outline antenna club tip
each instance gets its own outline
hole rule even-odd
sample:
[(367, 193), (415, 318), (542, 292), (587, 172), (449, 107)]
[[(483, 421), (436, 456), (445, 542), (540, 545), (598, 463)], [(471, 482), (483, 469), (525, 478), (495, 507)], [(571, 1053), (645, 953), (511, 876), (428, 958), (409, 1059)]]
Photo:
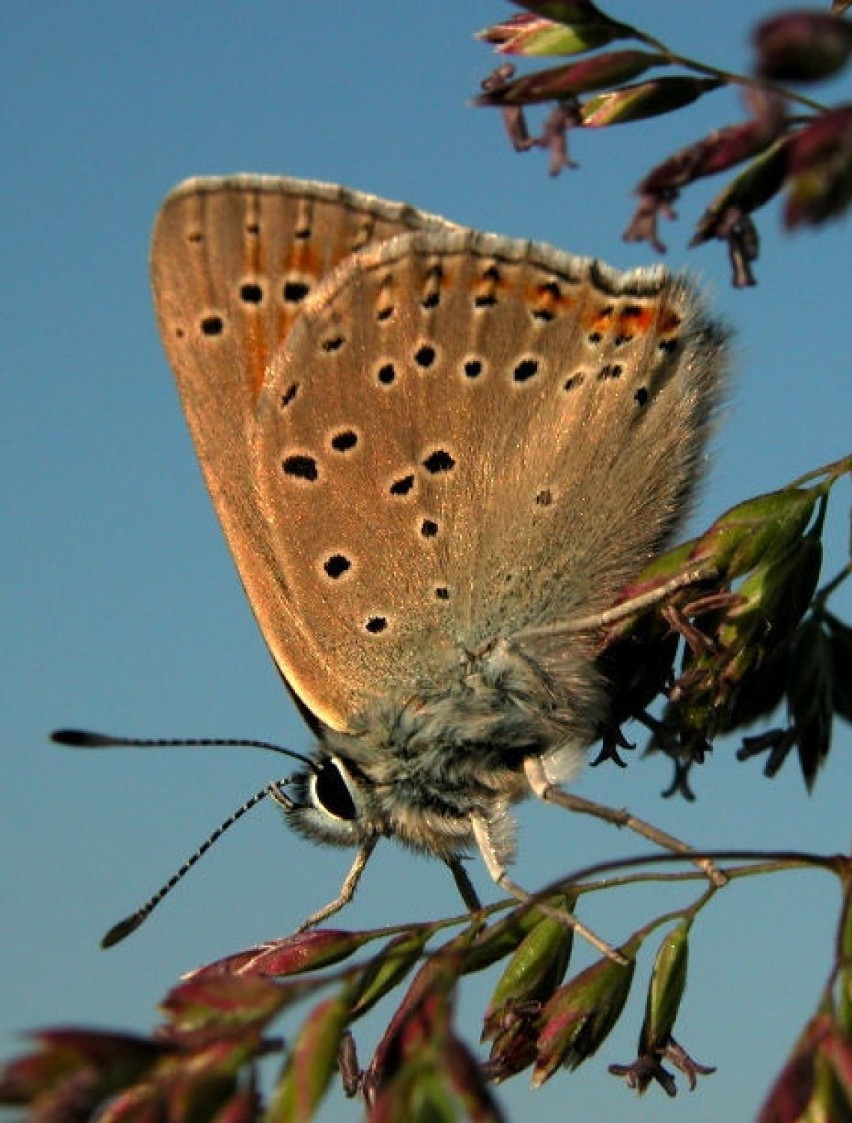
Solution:
[(107, 949), (112, 947), (121, 942), (141, 925), (146, 915), (137, 913), (122, 920), (113, 926), (103, 937), (100, 943), (101, 949)]
[(51, 731), (50, 738), (53, 742), (66, 746), (77, 747), (104, 747), (116, 744), (116, 739), (106, 735), (79, 729), (68, 728)]

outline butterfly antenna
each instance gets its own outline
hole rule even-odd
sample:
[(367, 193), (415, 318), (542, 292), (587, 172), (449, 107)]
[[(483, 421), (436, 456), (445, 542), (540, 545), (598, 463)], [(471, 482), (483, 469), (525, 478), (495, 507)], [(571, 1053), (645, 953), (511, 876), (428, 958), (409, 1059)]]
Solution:
[[(113, 926), (102, 939), (101, 946), (107, 948), (114, 946), (140, 927), (150, 914), (222, 835), (244, 815), (267, 796), (286, 808), (294, 806), (293, 802), (286, 794), (283, 787), (290, 781), (282, 780), (268, 785), (251, 797), (219, 826), (210, 835), (163, 886), (139, 909)], [(203, 739), (199, 738), (157, 739), (120, 737), (80, 729), (61, 729), (51, 733), (51, 740), (64, 746), (86, 748), (131, 747), (155, 748), (168, 747), (248, 747), (259, 748), (285, 755), (297, 760), (313, 771), (317, 771), (317, 764), (306, 756), (267, 741), (244, 739)]]
[(152, 895), (149, 900), (133, 913), (115, 924), (104, 936), (101, 941), (101, 947), (105, 949), (114, 946), (138, 929), (156, 907), (174, 888), (220, 837), (244, 815), (266, 797), (270, 796), (279, 802), (292, 806), (292, 802), (284, 793), (281, 786), (288, 781), (280, 781), (269, 785), (252, 796), (215, 829), (165, 884)]
[(92, 748), (119, 747), (142, 747), (151, 748), (174, 747), (249, 747), (258, 748), (288, 756), (299, 761), (313, 772), (317, 771), (317, 764), (307, 756), (267, 741), (250, 739), (210, 738), (133, 738), (110, 735), (87, 730), (75, 729), (62, 729), (51, 732), (50, 739), (54, 742), (69, 747)]

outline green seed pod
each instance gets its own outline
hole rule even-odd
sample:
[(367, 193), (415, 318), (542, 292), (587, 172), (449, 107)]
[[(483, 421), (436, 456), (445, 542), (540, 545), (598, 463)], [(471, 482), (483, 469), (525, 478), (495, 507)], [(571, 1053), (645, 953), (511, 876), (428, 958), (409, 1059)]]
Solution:
[(684, 921), (671, 930), (664, 938), (657, 953), (648, 990), (644, 1018), (639, 1039), (639, 1055), (643, 1056), (656, 1053), (668, 1043), (686, 985), (688, 957), (688, 938), (691, 921)]

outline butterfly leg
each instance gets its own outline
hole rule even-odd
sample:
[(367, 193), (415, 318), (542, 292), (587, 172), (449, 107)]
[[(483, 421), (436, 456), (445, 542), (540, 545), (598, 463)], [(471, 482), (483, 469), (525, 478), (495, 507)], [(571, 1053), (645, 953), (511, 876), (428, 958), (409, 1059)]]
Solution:
[(482, 908), (481, 902), (460, 858), (446, 859), (446, 864), (453, 876), (457, 888), (465, 905), (471, 913), (478, 911)]
[(318, 924), (337, 912), (352, 900), (364, 869), (377, 843), (378, 839), (371, 839), (360, 847), (341, 887), (339, 894), (329, 903), (309, 916), (295, 931), (301, 932)]
[[(588, 814), (620, 827), (626, 827), (662, 848), (687, 857), (695, 852), (686, 843), (635, 816), (625, 809), (615, 809), (566, 792), (550, 781), (541, 758), (527, 757), (524, 764), (526, 777), (534, 794), (543, 801), (556, 804), (570, 811)], [(695, 857), (693, 861), (718, 889), (729, 881), (724, 872), (719, 870), (709, 858)]]
[[(489, 873), (493, 880), (512, 897), (523, 903), (531, 901), (533, 897), (509, 877), (503, 861), (499, 857), (493, 842), (490, 826), (482, 816), (472, 815), (471, 821), (476, 841)], [(582, 923), (573, 913), (566, 909), (557, 909), (536, 901), (536, 906), (546, 915), (572, 928), (592, 945), (609, 958), (622, 965), (626, 965), (627, 961), (623, 955)]]
[(697, 565), (676, 575), (655, 588), (627, 599), (607, 610), (583, 617), (575, 617), (549, 624), (521, 629), (513, 636), (516, 642), (536, 638), (572, 635), (599, 631), (658, 604), (674, 593), (691, 585), (720, 577), (716, 566), (706, 562)]

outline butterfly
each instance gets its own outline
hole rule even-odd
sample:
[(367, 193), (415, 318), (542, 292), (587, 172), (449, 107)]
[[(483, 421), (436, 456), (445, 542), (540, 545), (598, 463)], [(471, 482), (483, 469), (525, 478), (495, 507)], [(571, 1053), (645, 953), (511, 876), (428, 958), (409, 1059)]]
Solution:
[(578, 635), (570, 621), (603, 612), (681, 525), (702, 472), (707, 437), (727, 368), (727, 336), (690, 281), (658, 267), (623, 273), (547, 246), (478, 232), (399, 203), (318, 182), (248, 175), (187, 180), (168, 196), (156, 221), (150, 262), (158, 324), (209, 492), (257, 622), (286, 685), (317, 739), (315, 754), (279, 799), (292, 826), (318, 841), (358, 848), (341, 893), (306, 923), (322, 920), (347, 902), (377, 841), (386, 836), (445, 861), (470, 905), (477, 901), (460, 859), (477, 847), (495, 881), (521, 896), (506, 872), (514, 854), (513, 803), (570, 779), (597, 736), (610, 704), (593, 631)]

